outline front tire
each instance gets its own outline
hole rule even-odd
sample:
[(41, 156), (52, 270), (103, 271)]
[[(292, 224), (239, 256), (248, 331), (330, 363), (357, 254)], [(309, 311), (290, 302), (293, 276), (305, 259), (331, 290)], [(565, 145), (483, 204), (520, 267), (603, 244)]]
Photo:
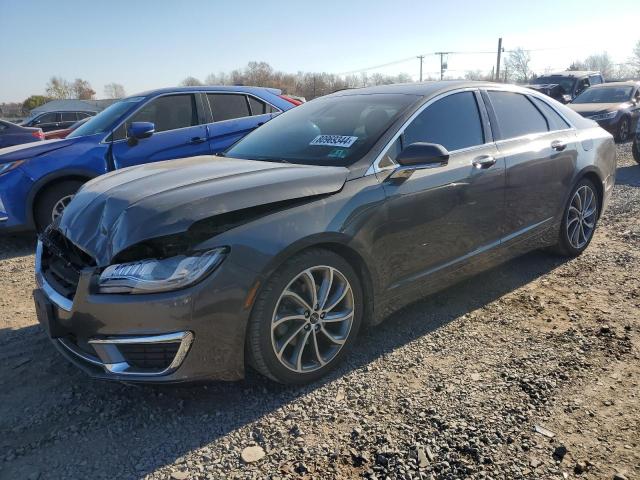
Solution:
[(619, 122), (616, 131), (616, 141), (619, 143), (623, 143), (627, 142), (629, 137), (630, 131), (630, 119), (625, 115)]
[(353, 268), (344, 258), (330, 251), (321, 249), (309, 249), (287, 260), (266, 283), (258, 296), (249, 322), (247, 336), (247, 351), (250, 364), (262, 374), (278, 382), (288, 384), (304, 384), (317, 380), (336, 367), (351, 348), (362, 322), (363, 298), (361, 283)]
[(593, 182), (585, 178), (580, 181), (573, 189), (568, 202), (563, 213), (563, 217), (558, 242), (553, 249), (562, 256), (575, 257), (581, 254), (589, 245), (593, 237), (596, 227), (599, 215), (599, 205), (600, 201), (597, 190)]
[(635, 161), (639, 164), (640, 164), (640, 141), (637, 136), (633, 143), (632, 148), (633, 157)]
[(84, 183), (78, 180), (66, 180), (47, 187), (38, 195), (34, 210), (34, 219), (37, 231), (41, 232), (59, 216), (60, 216), (77, 191)]

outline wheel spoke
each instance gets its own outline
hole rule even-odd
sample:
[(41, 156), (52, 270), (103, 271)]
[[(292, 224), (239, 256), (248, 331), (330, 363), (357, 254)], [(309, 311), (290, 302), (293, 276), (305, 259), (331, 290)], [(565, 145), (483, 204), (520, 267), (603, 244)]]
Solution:
[(280, 359), (281, 358), (283, 353), (286, 348), (297, 335), (301, 332), (305, 325), (306, 324), (303, 324), (292, 333), (284, 342), (278, 350), (277, 355)]
[(590, 222), (585, 219), (582, 223), (590, 229), (593, 229), (595, 225), (595, 222)]
[(330, 311), (338, 305), (345, 297), (350, 291), (350, 287), (349, 285), (345, 283), (342, 289), (338, 295), (337, 295), (335, 300), (332, 300), (331, 304), (327, 307), (323, 309), (327, 312), (329, 312)]
[(317, 333), (314, 328), (314, 330), (312, 330), (314, 349), (315, 354), (319, 364), (323, 367), (326, 363), (323, 358), (321, 353), (320, 352), (317, 336)]
[(338, 345), (343, 345), (345, 341), (345, 339), (338, 338), (333, 335), (329, 332), (327, 330), (324, 325), (321, 325), (321, 327), (320, 331), (332, 342)]
[(303, 278), (309, 290), (311, 298), (311, 304), (313, 310), (318, 303), (318, 296), (316, 283), (314, 278), (311, 272), (308, 270), (303, 273)]
[(327, 315), (322, 321), (322, 323), (334, 323), (341, 322), (347, 320), (353, 316), (353, 312), (351, 311), (347, 311), (349, 312), (343, 312), (335, 313), (332, 315)]
[(319, 303), (320, 309), (324, 309), (330, 293), (333, 282), (333, 268), (328, 268), (326, 274), (323, 279), (321, 284), (318, 303)]
[(307, 344), (311, 332), (307, 331), (304, 335), (303, 339), (297, 344), (295, 349), (293, 358), (295, 359), (295, 365), (298, 372), (302, 371), (302, 357)]
[(298, 320), (299, 321), (305, 321), (306, 317), (303, 315), (287, 315), (289, 316), (282, 317), (272, 323), (272, 329), (276, 328), (285, 322)]
[(302, 298), (301, 296), (294, 292), (289, 289), (288, 289), (283, 292), (283, 297), (288, 297), (293, 299), (294, 300), (304, 308), (307, 310), (312, 310), (312, 308), (307, 301)]

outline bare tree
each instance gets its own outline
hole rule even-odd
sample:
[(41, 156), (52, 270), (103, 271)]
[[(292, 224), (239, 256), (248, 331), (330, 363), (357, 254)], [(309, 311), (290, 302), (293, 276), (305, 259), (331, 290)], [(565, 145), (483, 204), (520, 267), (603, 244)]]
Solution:
[(612, 78), (614, 75), (615, 66), (610, 56), (607, 52), (602, 52), (604, 53), (591, 55), (583, 60), (576, 60), (570, 65), (569, 70), (592, 70), (601, 72), (604, 78), (607, 79)]
[(635, 75), (636, 77), (640, 77), (640, 39), (636, 44), (633, 50), (633, 55), (629, 61), (629, 64), (631, 68), (635, 71)]
[(180, 84), (180, 86), (202, 86), (202, 82), (196, 78), (192, 76), (187, 76)]
[(526, 83), (531, 75), (530, 64), (530, 55), (528, 51), (524, 50), (520, 47), (510, 52), (505, 62), (505, 72), (508, 72), (508, 78), (512, 78), (519, 82)]
[(96, 92), (92, 89), (90, 84), (88, 81), (78, 78), (77, 77), (71, 87), (73, 97), (82, 100), (89, 100), (93, 98)]
[(127, 95), (124, 88), (123, 85), (116, 83), (110, 83), (104, 86), (104, 94), (106, 98), (115, 99), (123, 98)]
[(464, 79), (468, 80), (483, 81), (491, 81), (492, 77), (490, 73), (488, 74), (484, 72), (481, 70), (470, 70), (465, 72)]
[(46, 86), (46, 92), (47, 96), (53, 99), (67, 99), (72, 98), (73, 93), (72, 90), (72, 85), (65, 79), (61, 77), (52, 76)]

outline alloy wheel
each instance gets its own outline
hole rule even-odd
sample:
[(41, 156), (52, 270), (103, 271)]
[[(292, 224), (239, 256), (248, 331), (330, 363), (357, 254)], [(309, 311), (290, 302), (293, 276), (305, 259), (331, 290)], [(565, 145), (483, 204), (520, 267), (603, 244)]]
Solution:
[(56, 222), (57, 218), (61, 216), (64, 210), (68, 205), (71, 201), (75, 195), (67, 195), (58, 200), (54, 205), (52, 211), (51, 218), (52, 222)]
[(597, 217), (597, 198), (593, 190), (588, 185), (583, 185), (577, 189), (572, 198), (567, 212), (566, 225), (568, 239), (572, 247), (579, 250), (585, 246), (589, 241), (593, 234)]
[(621, 122), (619, 129), (619, 139), (621, 143), (626, 142), (628, 138), (629, 132), (629, 123), (628, 121), (625, 117)]
[(345, 275), (332, 266), (315, 266), (300, 272), (283, 290), (276, 304), (271, 323), (271, 342), (273, 350), (279, 362), (288, 369), (298, 373), (309, 373), (324, 367), (339, 353), (349, 336), (354, 319), (354, 296), (352, 288)]

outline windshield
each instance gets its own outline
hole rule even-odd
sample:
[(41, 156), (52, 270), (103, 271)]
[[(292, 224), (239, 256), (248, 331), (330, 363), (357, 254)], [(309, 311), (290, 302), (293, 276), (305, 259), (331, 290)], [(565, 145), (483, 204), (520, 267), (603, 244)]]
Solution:
[(575, 78), (562, 77), (556, 76), (544, 76), (536, 78), (531, 83), (537, 85), (550, 84), (559, 84), (565, 94), (570, 94), (573, 90), (574, 85), (576, 80)]
[(400, 94), (363, 94), (321, 98), (306, 103), (278, 116), (250, 134), (230, 148), (225, 154), (230, 157), (257, 160), (284, 161), (295, 163), (332, 166), (346, 166), (352, 164), (364, 156), (401, 113), (418, 100), (420, 96)]
[(591, 88), (586, 90), (574, 99), (572, 103), (576, 104), (595, 103), (623, 103), (630, 100), (633, 87), (627, 86), (625, 87), (609, 87)]
[(84, 124), (79, 127), (69, 134), (66, 138), (72, 138), (109, 132), (115, 126), (114, 122), (120, 118), (123, 114), (132, 108), (146, 97), (130, 97), (114, 103), (93, 117)]

